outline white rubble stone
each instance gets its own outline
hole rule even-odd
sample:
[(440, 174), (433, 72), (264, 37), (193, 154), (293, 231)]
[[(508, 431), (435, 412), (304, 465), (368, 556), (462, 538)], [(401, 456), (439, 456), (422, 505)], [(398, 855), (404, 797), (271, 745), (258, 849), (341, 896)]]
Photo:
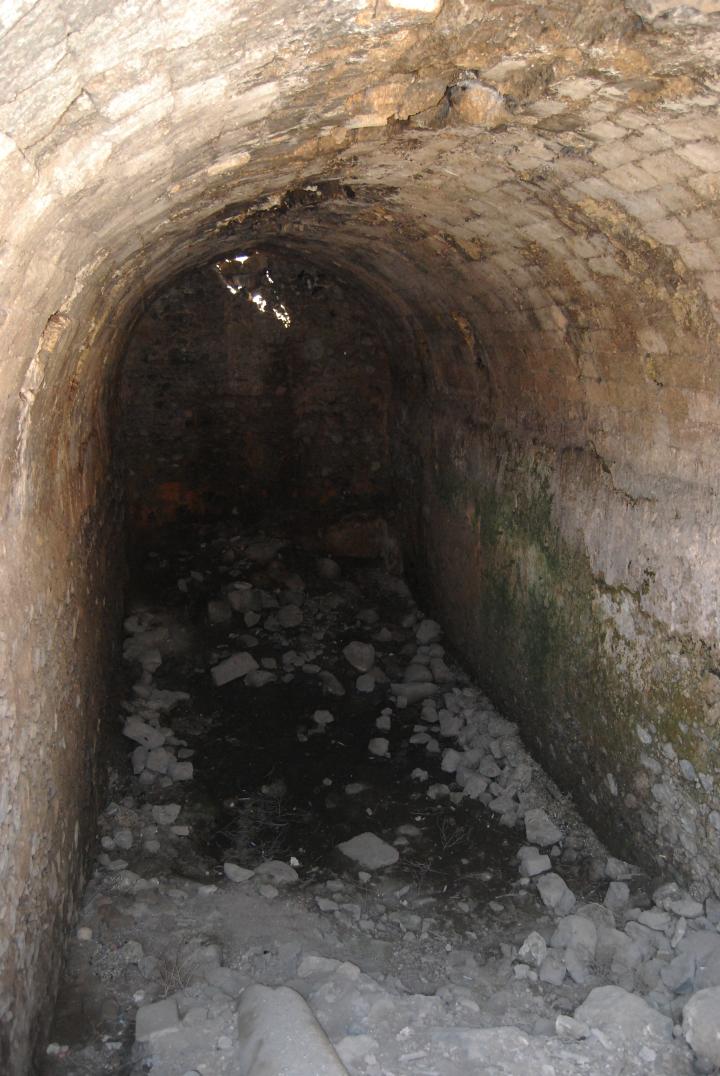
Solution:
[(259, 666), (256, 660), (247, 652), (238, 652), (220, 662), (211, 669), (211, 676), (216, 686), (221, 686), (236, 679), (246, 676), (250, 672), (257, 670)]
[(123, 729), (123, 734), (130, 739), (135, 741), (143, 747), (151, 750), (162, 746), (165, 742), (165, 735), (156, 728), (146, 722), (135, 716), (131, 716), (125, 723)]
[(555, 948), (571, 949), (591, 960), (595, 954), (597, 943), (597, 928), (591, 920), (583, 916), (571, 914), (561, 918), (551, 940), (551, 945)]
[(463, 785), (463, 794), (471, 799), (477, 799), (486, 792), (489, 784), (488, 779), (479, 774), (472, 774)]
[(145, 768), (148, 755), (148, 748), (138, 745), (133, 751), (131, 757), (133, 772), (135, 776), (140, 775)]
[(324, 692), (327, 694), (340, 697), (346, 694), (345, 688), (340, 682), (334, 674), (326, 670), (322, 670), (318, 675), (323, 687)]
[(537, 887), (542, 901), (551, 911), (560, 916), (568, 915), (573, 909), (576, 903), (575, 896), (560, 876), (554, 873), (544, 874), (538, 878)]
[(720, 1067), (720, 985), (697, 991), (683, 1007), (683, 1033), (688, 1044), (699, 1057)]
[(242, 883), (247, 881), (253, 877), (255, 872), (232, 862), (225, 862), (223, 865), (224, 875), (231, 881), (237, 883)]
[(247, 1076), (259, 1076), (286, 1073), (296, 1076), (348, 1076), (347, 1071), (305, 1000), (293, 990), (284, 986), (273, 988), (254, 983), (243, 991), (238, 1008), (237, 1018), (240, 1041), (238, 1071)]
[(176, 1003), (172, 997), (143, 1006), (137, 1010), (135, 1028), (135, 1041), (140, 1042), (149, 1042), (180, 1030), (181, 1026)]
[(669, 911), (677, 916), (685, 918), (696, 918), (704, 914), (704, 907), (702, 903), (688, 896), (677, 900), (672, 900), (668, 902)]
[(164, 747), (160, 747), (149, 751), (146, 761), (146, 768), (155, 773), (163, 774), (167, 773), (170, 764), (175, 761), (175, 755)]
[(614, 912), (619, 912), (629, 904), (630, 892), (629, 887), (626, 882), (618, 881), (613, 881), (609, 883), (604, 900), (604, 905)]
[(273, 883), (277, 885), (285, 885), (292, 884), (298, 881), (299, 876), (296, 870), (289, 864), (283, 861), (277, 860), (268, 860), (260, 864), (255, 870), (256, 876), (269, 879)]
[(414, 662), (407, 666), (403, 678), (404, 683), (419, 683), (432, 681), (433, 677), (427, 665)]
[(338, 845), (337, 848), (346, 856), (356, 862), (362, 867), (368, 870), (374, 870), (393, 865), (400, 859), (398, 850), (371, 832), (366, 832)]
[(356, 689), (359, 693), (368, 694), (374, 691), (376, 684), (375, 676), (370, 672), (366, 672), (357, 677), (355, 685)]
[(566, 975), (566, 965), (560, 953), (550, 951), (543, 961), (539, 969), (538, 974), (540, 981), (545, 982), (551, 985), (560, 986), (564, 982)]
[(439, 684), (449, 684), (454, 678), (452, 672), (442, 658), (433, 658), (430, 663), (430, 667), (433, 680)]
[(538, 933), (533, 930), (525, 939), (518, 953), (519, 958), (525, 962), (537, 968), (542, 964), (546, 957), (548, 949), (545, 939)]
[(421, 646), (432, 642), (441, 637), (442, 629), (438, 623), (430, 619), (423, 619), (417, 627), (415, 633), (417, 641)]
[(563, 839), (563, 833), (542, 808), (534, 808), (526, 811), (524, 820), (527, 839), (529, 843), (544, 847), (554, 845)]
[(575, 1011), (574, 1015), (576, 1019), (603, 1033), (612, 1040), (624, 1040), (634, 1047), (649, 1039), (668, 1041), (672, 1039), (672, 1021), (650, 1006), (644, 999), (618, 986), (610, 985), (592, 989), (586, 1000)]
[(605, 866), (605, 874), (608, 879), (615, 881), (624, 881), (629, 879), (638, 873), (637, 869), (630, 864), (611, 856), (607, 860)]
[(152, 817), (155, 823), (159, 825), (170, 825), (174, 823), (180, 813), (181, 809), (180, 804), (172, 804), (156, 805), (152, 807)]
[(389, 749), (389, 741), (383, 737), (375, 737), (370, 740), (368, 744), (368, 749), (370, 753), (378, 757), (384, 757), (388, 755)]
[(550, 857), (545, 854), (540, 853), (535, 849), (528, 849), (526, 854), (520, 857), (520, 874), (529, 877), (535, 877), (551, 870), (552, 864)]
[(587, 1038), (590, 1033), (590, 1029), (587, 1024), (572, 1017), (560, 1013), (556, 1019), (555, 1026), (556, 1033), (559, 1037), (571, 1039), (577, 1041)]
[(189, 761), (172, 762), (168, 768), (168, 774), (173, 781), (184, 781), (193, 779), (194, 769), (193, 763)]
[(455, 773), (457, 770), (463, 756), (457, 750), (449, 748), (444, 751), (441, 763), (441, 769), (447, 773)]
[(355, 639), (345, 646), (343, 653), (346, 659), (351, 666), (360, 672), (367, 672), (372, 669), (375, 663), (375, 650), (373, 645)]

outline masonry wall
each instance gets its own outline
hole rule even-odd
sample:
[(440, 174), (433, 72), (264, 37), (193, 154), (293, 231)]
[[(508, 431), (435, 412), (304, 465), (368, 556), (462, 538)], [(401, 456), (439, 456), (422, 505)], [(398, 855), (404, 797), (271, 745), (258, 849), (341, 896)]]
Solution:
[(138, 323), (121, 364), (118, 450), (125, 470), (130, 529), (138, 536), (167, 521), (236, 515), (245, 525), (259, 519), (294, 517), (294, 526), (318, 531), (345, 515), (387, 512), (389, 505), (388, 357), (365, 308), (354, 300), (347, 285), (291, 258), (256, 256), (243, 265), (228, 259), (184, 275), (159, 296)]

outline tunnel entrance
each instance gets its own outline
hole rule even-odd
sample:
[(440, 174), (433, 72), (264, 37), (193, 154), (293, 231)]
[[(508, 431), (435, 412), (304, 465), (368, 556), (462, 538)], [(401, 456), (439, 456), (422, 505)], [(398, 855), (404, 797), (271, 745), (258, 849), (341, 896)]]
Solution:
[(350, 516), (387, 518), (393, 501), (390, 471), (391, 375), (387, 334), (351, 282), (319, 270), (298, 257), (252, 249), (232, 253), (176, 279), (140, 318), (123, 361), (120, 388), (122, 454), (131, 536), (146, 534), (173, 520), (237, 518), (246, 523), (293, 516), (296, 526), (317, 530)]

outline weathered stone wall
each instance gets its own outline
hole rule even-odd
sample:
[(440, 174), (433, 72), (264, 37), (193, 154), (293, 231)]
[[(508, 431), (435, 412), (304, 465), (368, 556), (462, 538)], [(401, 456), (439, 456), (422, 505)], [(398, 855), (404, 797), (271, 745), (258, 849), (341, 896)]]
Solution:
[(120, 451), (124, 462), (130, 526), (137, 533), (174, 519), (235, 514), (245, 522), (282, 513), (313, 518), (316, 528), (347, 513), (387, 512), (389, 360), (366, 312), (336, 281), (301, 263), (257, 254), (240, 263), (231, 258), (184, 275), (157, 299), (138, 324), (121, 365)]
[(169, 279), (250, 244), (301, 259), (357, 293), (392, 361), (392, 438), (409, 550), (469, 660), (484, 670), (560, 775), (584, 773), (584, 800), (637, 848), (702, 882), (718, 883), (715, 723), (718, 711), (718, 516), (717, 499), (720, 129), (720, 40), (713, 0), (702, 0), (703, 14), (644, 3), (645, 21), (622, 3), (567, 0), (549, 10), (522, 3), (322, 0), (312, 7), (276, 2), (72, 3), (20, 0), (0, 7), (0, 503), (4, 623), (2, 769), (8, 799), (0, 816), (2, 896), (0, 1063), (14, 1076), (29, 1070), (30, 1027), (42, 1028), (59, 955), (54, 949), (61, 919), (68, 919), (92, 825), (81, 816), (95, 794), (95, 773), (80, 778), (108, 690), (101, 685), (112, 647), (121, 541), (109, 467), (109, 385), (132, 326)]
[[(122, 520), (120, 489), (111, 472), (106, 417), (99, 400), (87, 399), (85, 385), (68, 386), (60, 371), (45, 374), (54, 389), (42, 400), (52, 411), (43, 415), (47, 457), (25, 458), (22, 478), (18, 475), (15, 501), (4, 506), (0, 595), (4, 621), (0, 639), (0, 662), (2, 669), (0, 740), (0, 871), (3, 881), (0, 909), (0, 1070), (10, 1073), (29, 1072), (29, 1046), (42, 1050), (45, 1022), (54, 1001), (62, 949), (81, 889), (85, 859), (95, 833), (95, 819), (104, 782), (103, 755), (115, 703), (113, 690), (124, 566), (118, 535)], [(61, 324), (44, 333), (36, 362), (51, 364)], [(61, 435), (65, 423), (74, 436)]]

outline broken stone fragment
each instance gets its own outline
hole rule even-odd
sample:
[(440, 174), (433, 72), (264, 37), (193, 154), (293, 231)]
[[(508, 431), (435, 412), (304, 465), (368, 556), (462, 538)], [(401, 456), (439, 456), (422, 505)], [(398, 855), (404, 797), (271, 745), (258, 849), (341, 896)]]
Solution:
[(535, 847), (521, 850), (520, 859), (520, 874), (529, 877), (534, 877), (542, 874), (551, 871), (552, 865), (550, 858), (546, 854), (540, 853)]
[(566, 966), (561, 954), (554, 951), (549, 951), (539, 968), (538, 975), (540, 981), (545, 982), (551, 985), (560, 986), (564, 982), (566, 975)]
[(653, 1008), (642, 998), (618, 986), (610, 985), (594, 988), (584, 1003), (577, 1008), (574, 1014), (576, 1019), (602, 1032), (612, 1041), (630, 1043), (634, 1049), (641, 1043), (650, 1040), (668, 1041), (672, 1039), (672, 1021)]
[(584, 916), (570, 914), (561, 919), (551, 939), (551, 945), (555, 948), (572, 950), (589, 960), (594, 957), (597, 944), (597, 929), (594, 922)]
[(441, 769), (447, 773), (456, 773), (461, 761), (462, 755), (455, 749), (449, 748), (444, 751), (441, 763)]
[(156, 728), (137, 717), (131, 716), (125, 723), (123, 729), (123, 734), (147, 749), (153, 749), (161, 747), (165, 742), (165, 735)]
[(290, 1073), (294, 1076), (348, 1076), (347, 1071), (305, 1000), (293, 990), (284, 986), (273, 988), (255, 984), (246, 988), (241, 997), (237, 1013), (237, 1025), (240, 1042), (239, 1051), (239, 1072), (252, 1076), (260, 1076), (264, 1073), (271, 1074)]
[(175, 754), (164, 747), (160, 747), (149, 751), (146, 761), (146, 768), (154, 773), (163, 774), (167, 773), (169, 765), (175, 761)]
[(216, 686), (221, 686), (236, 679), (243, 677), (259, 668), (258, 664), (249, 652), (238, 652), (217, 664), (211, 670), (211, 676)]
[(403, 677), (404, 683), (416, 683), (431, 682), (433, 679), (432, 674), (427, 665), (415, 662), (407, 666)]
[(542, 964), (545, 959), (548, 949), (545, 939), (538, 933), (533, 930), (525, 939), (518, 953), (519, 958), (523, 961), (537, 968)]
[(156, 805), (152, 807), (152, 817), (155, 823), (159, 825), (172, 825), (180, 814), (181, 808), (180, 804), (172, 804)]
[(287, 885), (296, 883), (299, 878), (297, 871), (289, 864), (285, 862), (277, 860), (270, 860), (262, 863), (255, 869), (255, 873), (258, 878), (262, 878), (271, 882), (276, 885)]
[(242, 883), (247, 881), (253, 877), (255, 872), (232, 862), (225, 862), (223, 865), (223, 870), (226, 877), (231, 881), (235, 883)]
[(376, 679), (372, 672), (366, 672), (357, 677), (355, 686), (357, 691), (362, 694), (369, 694), (374, 691), (376, 684)]
[(133, 772), (136, 776), (142, 773), (145, 768), (146, 761), (148, 756), (148, 748), (138, 745), (133, 751), (131, 756)]
[(345, 856), (351, 859), (367, 870), (374, 870), (393, 865), (399, 860), (399, 853), (396, 848), (381, 839), (371, 832), (365, 832), (345, 842), (340, 843), (337, 847)]
[(611, 881), (608, 886), (604, 901), (605, 906), (614, 912), (619, 912), (628, 905), (630, 895), (630, 891), (627, 883), (619, 881)]
[(416, 629), (415, 633), (418, 644), (423, 645), (429, 644), (441, 636), (442, 632), (441, 626), (433, 620), (427, 618), (422, 620)]
[(343, 650), (343, 654), (350, 665), (357, 670), (361, 672), (367, 672), (372, 669), (375, 663), (375, 650), (373, 645), (356, 640), (346, 645)]
[(172, 997), (140, 1007), (136, 1013), (135, 1038), (137, 1042), (149, 1042), (171, 1033), (179, 1031), (181, 1026), (176, 1003)]
[(682, 1025), (685, 1038), (688, 1044), (698, 1056), (720, 1067), (720, 985), (697, 991), (684, 1007)]
[(325, 694), (341, 697), (346, 694), (344, 686), (340, 682), (334, 674), (324, 669), (317, 675), (322, 685)]
[(576, 901), (574, 895), (560, 876), (554, 873), (542, 875), (538, 880), (537, 885), (539, 894), (545, 906), (559, 916), (567, 915), (574, 909)]
[(626, 881), (639, 873), (638, 869), (627, 863), (612, 856), (609, 856), (605, 864), (605, 876), (609, 879), (615, 881)]
[(546, 812), (540, 808), (535, 808), (525, 812), (525, 829), (528, 842), (541, 847), (548, 847), (562, 840), (563, 834), (557, 825), (551, 821)]
[(168, 775), (172, 780), (177, 782), (190, 780), (193, 778), (194, 770), (193, 763), (189, 761), (184, 761), (180, 762), (174, 762), (169, 765), (168, 770)]
[(378, 757), (384, 757), (388, 755), (389, 749), (389, 741), (383, 737), (375, 737), (370, 740), (368, 744), (368, 749), (370, 753)]

